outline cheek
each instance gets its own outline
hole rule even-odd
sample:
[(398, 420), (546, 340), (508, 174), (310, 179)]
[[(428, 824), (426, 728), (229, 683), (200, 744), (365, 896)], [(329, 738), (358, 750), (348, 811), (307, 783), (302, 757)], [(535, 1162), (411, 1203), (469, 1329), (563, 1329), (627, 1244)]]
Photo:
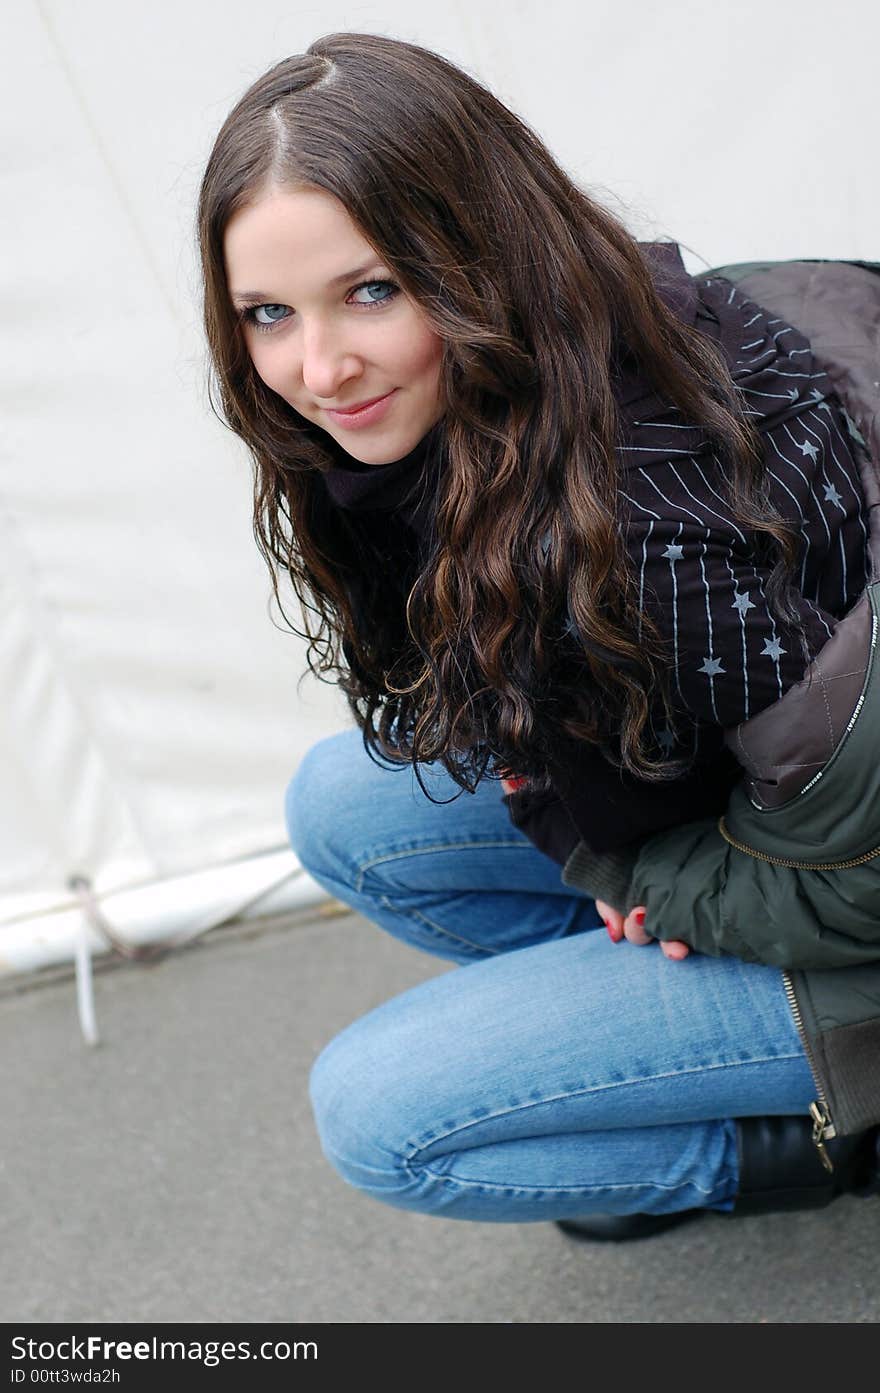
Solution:
[(280, 394), (282, 385), (281, 356), (271, 352), (271, 345), (261, 343), (259, 339), (246, 341), (247, 350), (255, 371), (266, 386)]
[(405, 348), (401, 353), (401, 362), (405, 367), (410, 380), (424, 379), (434, 381), (439, 377), (443, 351), (443, 341), (435, 334), (419, 323), (409, 335)]

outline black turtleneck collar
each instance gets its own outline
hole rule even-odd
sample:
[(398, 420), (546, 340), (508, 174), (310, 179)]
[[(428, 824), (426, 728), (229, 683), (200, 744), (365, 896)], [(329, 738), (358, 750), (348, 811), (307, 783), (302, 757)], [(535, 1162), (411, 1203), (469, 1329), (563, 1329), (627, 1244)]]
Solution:
[(412, 525), (421, 519), (424, 506), (431, 502), (442, 455), (445, 433), (441, 418), (408, 454), (397, 460), (383, 465), (364, 464), (348, 454), (334, 441), (333, 452), (336, 463), (322, 474), (328, 494), (335, 504), (349, 511), (394, 511)]

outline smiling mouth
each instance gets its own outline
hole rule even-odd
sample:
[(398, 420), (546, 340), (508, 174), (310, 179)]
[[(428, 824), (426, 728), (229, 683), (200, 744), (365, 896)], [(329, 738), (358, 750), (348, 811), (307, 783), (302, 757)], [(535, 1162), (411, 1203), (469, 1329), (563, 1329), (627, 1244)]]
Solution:
[(356, 414), (388, 396), (390, 392), (368, 400), (349, 408), (325, 408), (328, 410), (341, 415), (351, 415)]

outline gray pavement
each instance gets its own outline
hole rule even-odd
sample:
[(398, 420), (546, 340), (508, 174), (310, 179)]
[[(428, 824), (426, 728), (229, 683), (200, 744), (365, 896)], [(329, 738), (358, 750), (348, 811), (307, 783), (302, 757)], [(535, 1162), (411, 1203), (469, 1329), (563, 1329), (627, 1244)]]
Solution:
[(0, 1157), (0, 1319), (10, 1322), (279, 1321), (366, 1323), (643, 1322), (875, 1322), (880, 1316), (880, 1201), (845, 1197), (821, 1212), (730, 1220), (714, 1216), (644, 1242), (613, 1248), (571, 1243), (551, 1224), (476, 1224), (415, 1215), (382, 1206), (346, 1186), (322, 1159), (305, 1094), (309, 1064), (322, 1045), (343, 1025), (384, 999), (447, 967), (400, 944), (356, 915), (315, 916), (302, 920), (216, 933), (153, 967), (122, 966), (98, 972), (95, 997), (103, 1044), (92, 1050), (80, 1040), (70, 976), (6, 986), (0, 999), (0, 1098), (4, 1137)]

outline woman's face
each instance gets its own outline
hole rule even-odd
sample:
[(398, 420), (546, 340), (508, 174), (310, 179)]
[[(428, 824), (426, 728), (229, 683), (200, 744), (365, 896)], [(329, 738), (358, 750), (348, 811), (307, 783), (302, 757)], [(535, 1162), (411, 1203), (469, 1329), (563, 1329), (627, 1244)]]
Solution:
[[(232, 305), (242, 316), (242, 332), (255, 369), (262, 381), (301, 415), (328, 433), (349, 455), (366, 464), (381, 465), (401, 458), (412, 450), (442, 415), (439, 393), (442, 340), (429, 326), (414, 302), (393, 282), (389, 269), (356, 228), (342, 203), (321, 189), (270, 187), (232, 215), (223, 238), (227, 278)], [(387, 399), (360, 415), (335, 414), (382, 397)]]

